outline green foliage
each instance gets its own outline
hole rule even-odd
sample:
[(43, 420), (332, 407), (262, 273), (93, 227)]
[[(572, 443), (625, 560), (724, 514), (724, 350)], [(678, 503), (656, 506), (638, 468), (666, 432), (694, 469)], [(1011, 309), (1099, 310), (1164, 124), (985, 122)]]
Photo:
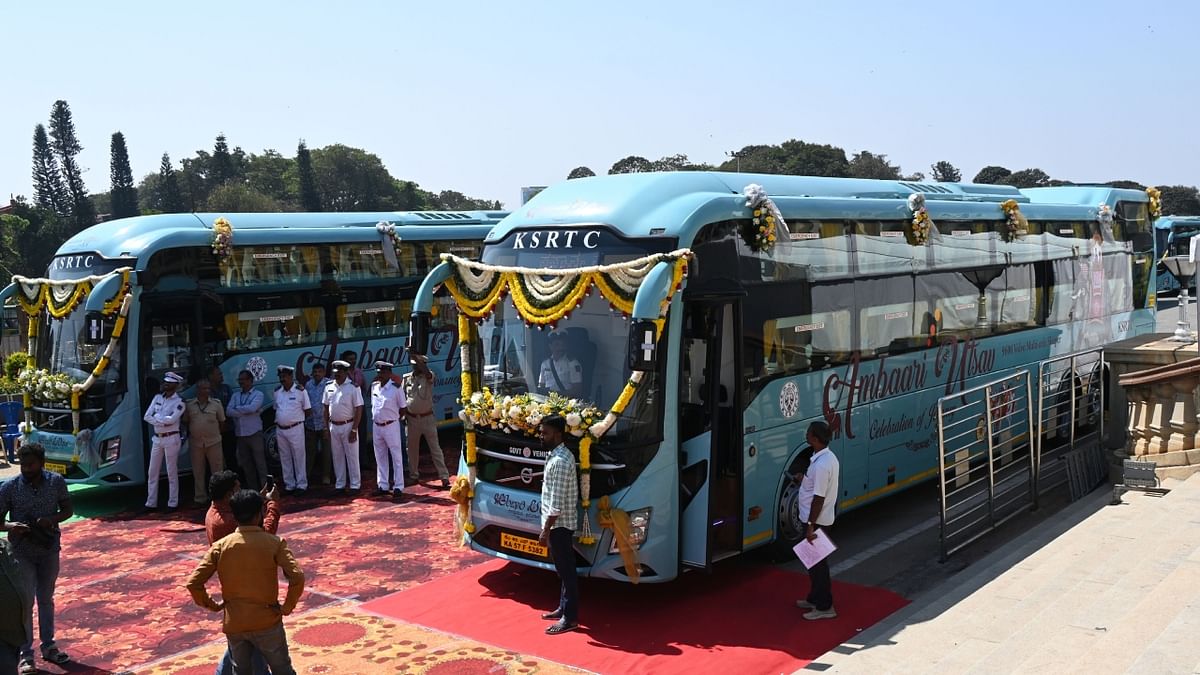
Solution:
[(973, 183), (982, 184), (990, 184), (995, 185), (1002, 184), (1005, 179), (1012, 175), (1012, 172), (1006, 168), (1001, 166), (989, 165), (980, 170), (972, 180)]
[(295, 180), (295, 174), (293, 170), (294, 160), (283, 156), (273, 149), (267, 149), (260, 155), (251, 154), (246, 158), (245, 169), (245, 181), (250, 188), (271, 198), (280, 203), (286, 203), (293, 200), (294, 188), (290, 183)]
[(125, 218), (139, 215), (137, 191), (133, 181), (125, 139), (120, 131), (113, 133), (110, 147), (111, 209), (110, 213), (113, 219)]
[(1161, 193), (1162, 209), (1163, 215), (1184, 216), (1200, 215), (1200, 192), (1196, 187), (1179, 185), (1169, 186), (1157, 186)]
[(581, 166), (574, 168), (568, 175), (567, 180), (586, 177), (591, 177), (596, 175), (591, 169), (585, 166)]
[(277, 212), (289, 210), (273, 198), (246, 185), (234, 182), (230, 182), (216, 188), (209, 194), (205, 208), (209, 211), (216, 213), (260, 213)]
[(396, 209), (401, 199), (400, 190), (378, 156), (360, 149), (338, 144), (311, 151), (314, 173), (323, 206), (329, 211), (375, 211)]
[[(296, 161), (298, 168), (298, 174), (300, 205), (302, 210), (308, 212), (320, 212), (322, 208), (320, 196), (317, 186), (310, 153), (303, 138), (298, 145)], [(407, 200), (409, 195), (405, 193), (404, 198), (406, 205), (412, 203)], [(412, 209), (411, 205), (405, 208)]]
[(1050, 176), (1040, 169), (1031, 168), (1015, 172), (1003, 179), (1002, 183), (1016, 187), (1020, 189), (1038, 187), (1045, 187), (1050, 185)]
[(36, 277), (44, 275), (50, 260), (60, 244), (67, 239), (70, 221), (61, 219), (57, 214), (50, 210), (33, 206), (20, 197), (12, 199), (11, 208), (11, 215), (23, 220), (25, 224), (10, 222), (13, 238), (12, 245), (19, 254), (17, 259), (11, 262), (14, 273), (30, 277)]
[(3, 363), (3, 376), (11, 380), (16, 380), (20, 372), (27, 366), (28, 360), (28, 354), (25, 352), (15, 352), (5, 357)]
[(638, 173), (654, 171), (654, 164), (644, 157), (630, 155), (614, 163), (608, 172), (611, 175), (615, 174)]
[(1116, 188), (1132, 189), (1137, 190), (1145, 190), (1146, 186), (1135, 181), (1129, 180), (1115, 180), (1105, 183), (1105, 185)]
[(223, 133), (219, 133), (215, 139), (214, 150), (208, 165), (208, 188), (210, 192), (234, 177), (233, 161), (227, 146), (227, 140)]
[(6, 377), (2, 377), (0, 380), (0, 395), (10, 396), (24, 393), (24, 391), (20, 384), (14, 379)]
[(954, 165), (947, 161), (943, 160), (937, 162), (930, 167), (933, 180), (937, 182), (960, 182), (962, 178), (961, 173)]
[(35, 202), (38, 207), (63, 215), (68, 212), (68, 198), (66, 189), (44, 125), (40, 124), (35, 126), (33, 144), (33, 179)]
[(850, 167), (843, 149), (832, 145), (813, 144), (791, 138), (780, 145), (758, 145), (746, 146), (736, 153), (736, 158), (728, 160), (719, 166), (720, 171), (736, 171), (740, 159), (740, 170), (744, 172), (777, 174), (845, 177), (850, 175)]
[(889, 180), (898, 180), (901, 176), (899, 167), (892, 165), (884, 154), (874, 154), (865, 150), (855, 154), (849, 163), (849, 172), (852, 177), (861, 178)]
[(178, 213), (186, 211), (184, 201), (180, 189), (177, 176), (168, 154), (163, 152), (154, 192), (156, 196), (156, 206), (162, 213)]

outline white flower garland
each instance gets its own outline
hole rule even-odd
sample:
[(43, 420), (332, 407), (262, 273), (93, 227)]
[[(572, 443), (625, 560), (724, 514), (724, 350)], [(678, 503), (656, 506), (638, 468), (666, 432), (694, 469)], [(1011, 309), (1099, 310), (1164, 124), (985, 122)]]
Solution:
[[(780, 228), (786, 231), (787, 226), (782, 214), (773, 200), (769, 198), (762, 186), (757, 184), (749, 184), (744, 188), (743, 193), (748, 208), (752, 209), (755, 231), (753, 240), (746, 242), (759, 251), (769, 251), (774, 247), (776, 239), (775, 229)], [(766, 216), (761, 215), (763, 210), (767, 211)]]
[[(546, 277), (572, 277), (592, 273), (614, 274), (619, 272), (627, 275), (629, 279), (639, 282), (652, 270), (654, 265), (666, 259), (673, 259), (690, 255), (690, 249), (685, 248), (666, 253), (653, 254), (633, 260), (624, 262), (567, 269), (543, 268), (529, 268), (514, 266), (498, 266), (469, 260), (450, 253), (441, 253), (441, 259), (452, 263), (462, 269), (467, 269), (477, 273), (513, 273)], [(493, 284), (480, 285), (477, 290), (485, 290)], [(468, 283), (471, 280), (467, 274)]]

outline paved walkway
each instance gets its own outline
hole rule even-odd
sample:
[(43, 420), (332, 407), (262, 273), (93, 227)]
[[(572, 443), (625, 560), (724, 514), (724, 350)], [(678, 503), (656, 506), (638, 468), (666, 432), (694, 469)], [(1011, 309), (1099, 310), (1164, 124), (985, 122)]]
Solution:
[(1109, 506), (1111, 490), (1100, 489), (1068, 507), (1057, 517), (917, 598), (903, 610), (815, 661), (803, 671), (858, 673), (1200, 673), (1200, 479), (1200, 475), (1170, 485), (1174, 490), (1164, 497), (1128, 492), (1119, 506)]

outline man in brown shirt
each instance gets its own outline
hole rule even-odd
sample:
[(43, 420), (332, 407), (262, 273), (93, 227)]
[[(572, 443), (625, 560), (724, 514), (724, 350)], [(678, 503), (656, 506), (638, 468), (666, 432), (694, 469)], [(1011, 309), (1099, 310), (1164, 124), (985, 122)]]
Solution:
[[(263, 530), (263, 499), (256, 491), (242, 490), (231, 498), (231, 508), (239, 524), (236, 531), (213, 544), (185, 585), (196, 604), (214, 611), (224, 611), (223, 628), (232, 657), (235, 672), (252, 673), (252, 657), (254, 650), (260, 651), (274, 675), (294, 675), (282, 619), (293, 611), (303, 591), (305, 577), (284, 541)], [(208, 594), (205, 585), (215, 572), (219, 577), (223, 602), (218, 603)], [(281, 568), (288, 581), (286, 600), (280, 605), (278, 598), (278, 572)]]
[(418, 472), (421, 438), (425, 439), (435, 466), (441, 480), (443, 489), (449, 489), (448, 473), (443, 453), (439, 443), (436, 417), (433, 411), (433, 394), (434, 376), (427, 365), (425, 355), (413, 355), (413, 370), (403, 377), (403, 387), (407, 402), (407, 442), (409, 483), (415, 485), (419, 478)]
[[(210, 399), (211, 385), (208, 380), (202, 379), (197, 382), (196, 398), (187, 401), (183, 420), (188, 424), (190, 451), (194, 482), (194, 502), (200, 506), (208, 502), (207, 487), (207, 476), (224, 470), (224, 461), (222, 445), (222, 429), (226, 420), (224, 407), (220, 400)], [(204, 470), (207, 462), (208, 472)]]

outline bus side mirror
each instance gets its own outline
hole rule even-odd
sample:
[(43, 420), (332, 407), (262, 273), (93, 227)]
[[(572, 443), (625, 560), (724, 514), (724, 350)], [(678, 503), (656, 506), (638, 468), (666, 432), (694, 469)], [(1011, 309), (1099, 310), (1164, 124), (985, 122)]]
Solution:
[(414, 312), (410, 318), (410, 333), (408, 345), (408, 353), (416, 355), (427, 355), (428, 353), (431, 318), (430, 314), (426, 312)]
[(655, 338), (657, 328), (654, 321), (642, 320), (633, 323), (629, 334), (628, 355), (628, 365), (631, 370), (644, 371), (655, 370), (657, 362), (657, 342)]

